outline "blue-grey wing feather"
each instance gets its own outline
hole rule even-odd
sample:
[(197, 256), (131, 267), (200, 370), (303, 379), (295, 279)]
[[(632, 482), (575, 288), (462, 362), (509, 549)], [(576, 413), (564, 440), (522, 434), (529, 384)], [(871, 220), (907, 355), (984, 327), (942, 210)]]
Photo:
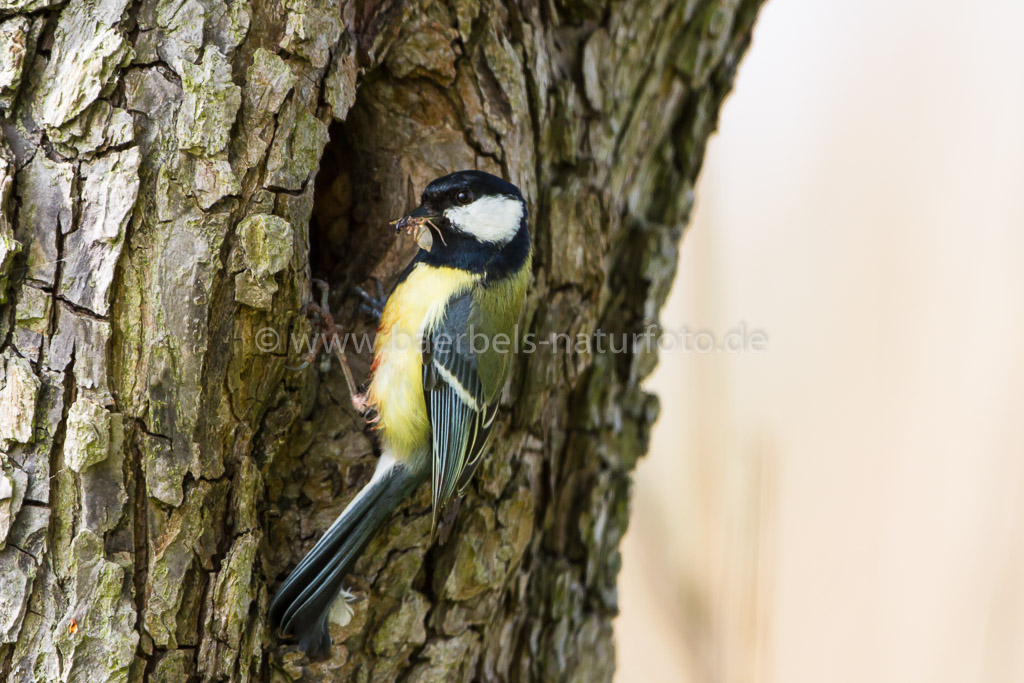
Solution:
[(480, 344), (485, 340), (472, 339), (470, 330), (474, 304), (471, 295), (467, 294), (450, 300), (444, 315), (428, 337), (423, 356), (423, 383), (428, 413), (432, 429), (432, 498), (436, 522), (441, 510), (454, 494), (464, 489), (486, 447), (497, 406), (485, 404), (485, 394), (479, 373), (478, 360), (473, 343)]

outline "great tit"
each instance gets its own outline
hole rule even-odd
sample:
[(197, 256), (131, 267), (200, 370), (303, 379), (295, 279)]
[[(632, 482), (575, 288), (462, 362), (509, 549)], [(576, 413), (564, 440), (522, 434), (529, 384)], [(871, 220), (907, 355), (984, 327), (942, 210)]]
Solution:
[(375, 426), (381, 453), (374, 474), (277, 591), (270, 608), (271, 620), (284, 636), (293, 636), (310, 657), (324, 657), (329, 651), (328, 615), (334, 602), (343, 592), (342, 581), (366, 545), (403, 499), (430, 478), (435, 526), (445, 506), (464, 490), (485, 451), (501, 391), (509, 370), (516, 331), (530, 278), (532, 253), (527, 208), (519, 188), (503, 179), (481, 171), (465, 170), (434, 179), (422, 193), (420, 206), (397, 224), (417, 233), (420, 250), (401, 275), (385, 303), (378, 328), (365, 404), (376, 413)]

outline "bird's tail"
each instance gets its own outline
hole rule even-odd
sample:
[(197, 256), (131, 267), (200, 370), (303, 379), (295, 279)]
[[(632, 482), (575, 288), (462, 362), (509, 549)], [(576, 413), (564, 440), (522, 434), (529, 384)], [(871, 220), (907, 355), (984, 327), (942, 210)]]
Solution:
[(423, 479), (396, 462), (391, 454), (385, 453), (379, 461), (373, 477), (344, 510), (314, 547), (291, 573), (279, 589), (270, 606), (270, 616), (273, 624), (284, 635), (295, 636), (304, 651), (313, 659), (328, 654), (331, 643), (327, 622), (331, 607), (342, 591), (342, 581), (366, 545), (403, 498)]

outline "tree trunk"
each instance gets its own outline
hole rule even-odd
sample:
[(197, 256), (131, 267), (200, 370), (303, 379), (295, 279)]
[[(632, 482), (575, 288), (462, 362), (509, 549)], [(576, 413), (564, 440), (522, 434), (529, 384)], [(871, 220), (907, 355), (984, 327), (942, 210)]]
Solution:
[[(599, 680), (611, 677), (619, 541), (627, 524), (631, 467), (644, 451), (658, 402), (639, 387), (657, 359), (649, 333), (668, 290), (703, 151), (746, 45), (761, 0), (483, 2), (276, 0), (226, 4), (224, 0), (0, 0), (0, 679), (16, 681), (351, 680)], [(269, 594), (369, 476), (375, 462), (369, 431), (349, 406), (339, 366), (323, 360), (298, 371), (311, 327), (303, 312), (315, 276), (330, 281), (335, 315), (346, 332), (373, 334), (347, 288), (375, 277), (387, 284), (416, 248), (387, 229), (431, 178), (459, 168), (480, 168), (512, 179), (530, 201), (536, 272), (524, 325), (538, 343), (534, 353), (519, 353), (493, 443), (445, 545), (430, 545), (429, 491), (425, 486), (370, 546), (351, 577), (355, 614), (335, 625), (331, 660), (313, 664), (274, 638), (265, 617)], [(348, 347), (357, 376), (368, 372), (369, 349)]]

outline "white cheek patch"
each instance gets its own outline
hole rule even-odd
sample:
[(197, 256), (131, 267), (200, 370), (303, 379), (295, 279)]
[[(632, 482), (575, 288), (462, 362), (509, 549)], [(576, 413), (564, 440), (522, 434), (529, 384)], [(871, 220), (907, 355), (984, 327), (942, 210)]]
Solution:
[(467, 205), (449, 208), (443, 214), (460, 231), (472, 235), (481, 241), (495, 243), (507, 243), (519, 230), (524, 208), (523, 203), (516, 199), (504, 196), (486, 196), (478, 199)]

